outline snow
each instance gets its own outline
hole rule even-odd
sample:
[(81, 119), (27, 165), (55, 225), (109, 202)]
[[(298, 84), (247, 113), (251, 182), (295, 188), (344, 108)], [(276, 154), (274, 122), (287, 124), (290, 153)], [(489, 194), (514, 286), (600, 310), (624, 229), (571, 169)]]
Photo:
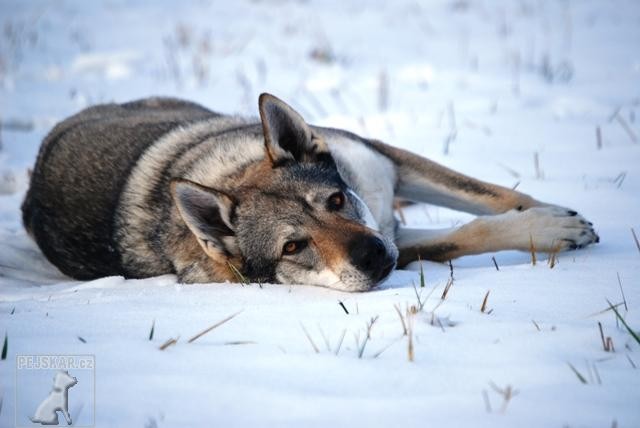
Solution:
[[(640, 424), (640, 346), (607, 309), (606, 299), (622, 303), (619, 275), (628, 307), (618, 306), (630, 327), (640, 329), (640, 254), (629, 229), (640, 235), (640, 50), (640, 3), (634, 0), (562, 2), (542, 1), (311, 1), (123, 1), (61, 2), (0, 0), (0, 142), (0, 333), (8, 336), (8, 358), (0, 363), (0, 427), (26, 421), (26, 415), (16, 415), (16, 356), (26, 354), (93, 354), (96, 360), (96, 426), (407, 426), (632, 427)], [(448, 265), (424, 263), (426, 287), (421, 290), (418, 263), (394, 274), (374, 292), (351, 294), (308, 286), (217, 284), (180, 286), (172, 275), (137, 281), (113, 277), (82, 283), (66, 278), (47, 262), (22, 229), (19, 208), (40, 141), (54, 123), (92, 103), (125, 100), (156, 94), (182, 96), (223, 112), (256, 116), (257, 95), (266, 90), (290, 102), (310, 123), (341, 127), (407, 148), (464, 173), (518, 189), (546, 201), (577, 209), (595, 224), (602, 243), (583, 250), (559, 254), (557, 265), (551, 270), (543, 253), (533, 267), (528, 254), (506, 252), (469, 257), (453, 261), (454, 281), (444, 302), (440, 298), (451, 274)], [(469, 215), (421, 204), (404, 210), (410, 227), (447, 227), (470, 220)], [(413, 283), (425, 301), (423, 310), (412, 317), (413, 362), (408, 361), (408, 341), (395, 308), (418, 305)], [(88, 421), (89, 399), (70, 389), (70, 412), (79, 424)], [(187, 339), (239, 310), (234, 318), (190, 344)], [(596, 322), (614, 342), (615, 352), (604, 352)], [(364, 340), (368, 321), (377, 316), (361, 359), (356, 342)], [(507, 403), (495, 388), (517, 390)], [(157, 348), (168, 339), (179, 337), (177, 344), (161, 351)], [(584, 385), (569, 367), (569, 363), (588, 381)], [(603, 147), (597, 148), (596, 127), (600, 127)], [(314, 352), (302, 325), (320, 351)], [(488, 290), (486, 311), (479, 310)], [(154, 340), (147, 338), (155, 320)]]

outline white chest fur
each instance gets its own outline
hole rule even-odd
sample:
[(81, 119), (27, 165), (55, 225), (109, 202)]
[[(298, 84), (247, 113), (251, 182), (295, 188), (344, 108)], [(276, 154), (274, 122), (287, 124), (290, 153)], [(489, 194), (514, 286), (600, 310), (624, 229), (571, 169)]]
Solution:
[(369, 208), (373, 217), (378, 224), (381, 232), (392, 240), (395, 228), (395, 220), (393, 216), (393, 201), (396, 178), (396, 172), (393, 164), (389, 159), (362, 143), (340, 136), (332, 135), (326, 139), (341, 174), (349, 186), (359, 195)]

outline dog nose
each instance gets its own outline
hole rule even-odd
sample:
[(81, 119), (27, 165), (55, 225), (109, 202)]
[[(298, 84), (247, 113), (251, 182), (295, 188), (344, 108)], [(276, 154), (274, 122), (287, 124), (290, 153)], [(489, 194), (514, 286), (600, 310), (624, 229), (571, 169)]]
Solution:
[(379, 237), (368, 235), (364, 235), (356, 238), (352, 240), (349, 246), (349, 252), (352, 265), (373, 279), (379, 281), (388, 275), (394, 264), (394, 260), (392, 260), (383, 241)]

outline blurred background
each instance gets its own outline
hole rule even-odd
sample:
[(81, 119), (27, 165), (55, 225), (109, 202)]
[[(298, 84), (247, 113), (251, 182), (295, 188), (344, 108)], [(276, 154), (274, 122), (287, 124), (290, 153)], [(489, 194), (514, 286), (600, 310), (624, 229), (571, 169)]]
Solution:
[[(0, 115), (4, 147), (19, 164), (33, 161), (33, 144), (57, 121), (89, 105), (102, 102), (121, 101), (156, 94), (185, 97), (222, 112), (255, 115), (258, 93), (267, 90), (290, 102), (311, 123), (346, 127), (355, 132), (426, 151), (431, 155), (455, 153), (468, 144), (485, 149), (492, 143), (516, 144), (520, 129), (513, 129), (508, 114), (524, 106), (534, 115), (544, 108), (549, 114), (539, 118), (541, 127), (553, 119), (588, 117), (592, 122), (585, 134), (587, 148), (595, 148), (595, 128), (619, 107), (626, 124), (638, 134), (633, 112), (639, 103), (640, 63), (637, 46), (640, 41), (640, 8), (636, 1), (439, 0), (357, 1), (326, 0), (150, 1), (115, 0), (81, 1), (0, 0)], [(609, 142), (628, 131), (617, 124), (605, 135)]]

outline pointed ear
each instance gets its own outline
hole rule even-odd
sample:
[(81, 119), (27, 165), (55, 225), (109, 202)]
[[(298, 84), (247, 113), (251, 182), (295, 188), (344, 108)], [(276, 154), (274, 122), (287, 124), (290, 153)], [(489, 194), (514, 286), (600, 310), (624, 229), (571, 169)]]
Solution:
[(284, 102), (271, 94), (264, 93), (259, 96), (259, 109), (265, 140), (265, 147), (268, 158), (274, 166), (285, 160), (290, 159), (300, 162), (315, 161), (320, 153), (330, 153), (324, 140), (314, 135), (302, 117), (292, 108)]
[(234, 235), (231, 217), (236, 203), (232, 197), (221, 191), (203, 186), (185, 179), (173, 179), (171, 183), (171, 193), (180, 214), (182, 218), (190, 230), (196, 237), (203, 250), (212, 257), (228, 256), (235, 252), (230, 244)]

